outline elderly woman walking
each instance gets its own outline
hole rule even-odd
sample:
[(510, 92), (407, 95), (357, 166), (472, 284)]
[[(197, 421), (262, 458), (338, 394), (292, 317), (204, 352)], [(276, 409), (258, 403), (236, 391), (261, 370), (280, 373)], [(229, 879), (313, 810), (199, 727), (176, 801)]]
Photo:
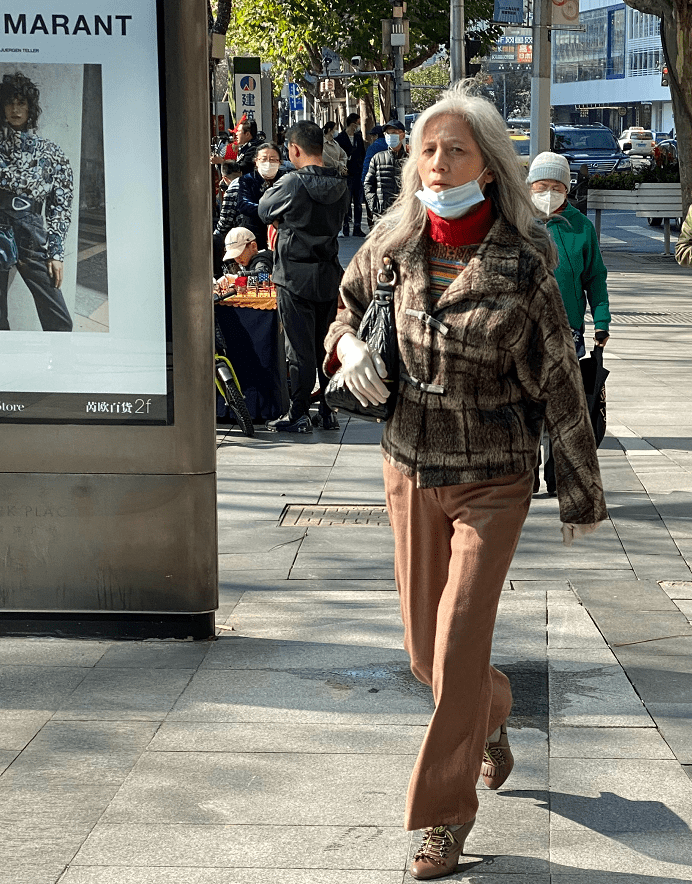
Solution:
[(410, 870), (418, 880), (453, 874), (477, 813), (476, 783), (480, 773), (489, 789), (498, 789), (514, 766), (505, 725), (513, 703), (508, 678), (489, 663), (498, 600), (528, 511), (543, 422), (553, 438), (562, 530), (565, 543), (592, 531), (607, 517), (595, 446), (570, 327), (554, 276), (555, 251), (545, 227), (536, 223), (525, 179), (498, 112), (460, 83), (420, 116), (413, 131), (400, 197), (352, 260), (344, 276), (341, 293), (345, 307), (331, 327), (326, 342), (328, 372), (340, 365), (345, 383), (364, 402), (385, 402), (384, 365), (353, 335), (372, 296), (384, 258), (390, 258), (396, 275), (395, 308), (401, 365), (399, 397), (382, 439), (386, 498), (395, 539), (395, 573), (412, 673), (432, 689), (435, 708), (408, 787), (405, 828), (425, 830)]

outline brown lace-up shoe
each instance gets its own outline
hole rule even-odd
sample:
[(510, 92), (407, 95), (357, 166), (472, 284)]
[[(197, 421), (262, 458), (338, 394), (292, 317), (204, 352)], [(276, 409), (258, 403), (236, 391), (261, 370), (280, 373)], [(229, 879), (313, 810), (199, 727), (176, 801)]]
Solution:
[(456, 872), (458, 864), (458, 858), (463, 852), (465, 841), (475, 822), (475, 818), (453, 831), (447, 825), (425, 828), (421, 845), (415, 855), (414, 860), (409, 870), (412, 877), (421, 880), (439, 878)]
[(495, 742), (486, 741), (481, 772), (485, 785), (492, 790), (496, 790), (502, 786), (509, 776), (514, 766), (514, 759), (509, 745), (506, 724), (500, 726), (500, 739)]

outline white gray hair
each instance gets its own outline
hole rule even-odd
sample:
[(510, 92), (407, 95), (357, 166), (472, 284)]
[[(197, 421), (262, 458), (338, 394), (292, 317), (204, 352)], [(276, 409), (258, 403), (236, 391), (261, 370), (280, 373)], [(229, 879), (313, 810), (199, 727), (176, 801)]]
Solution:
[(389, 229), (381, 241), (385, 249), (393, 248), (415, 236), (421, 236), (427, 224), (427, 209), (414, 195), (423, 186), (417, 167), (422, 148), (423, 131), (430, 121), (443, 114), (454, 114), (465, 120), (481, 152), (485, 165), (494, 175), (494, 180), (487, 185), (485, 191), (492, 199), (496, 209), (516, 229), (520, 236), (535, 247), (544, 257), (550, 269), (557, 265), (557, 253), (546, 227), (538, 222), (524, 173), (507, 133), (506, 123), (491, 102), (477, 93), (478, 85), (474, 79), (457, 82), (444, 91), (440, 99), (417, 118), (410, 137), (410, 154), (402, 174), (402, 188), (396, 201), (380, 222)]

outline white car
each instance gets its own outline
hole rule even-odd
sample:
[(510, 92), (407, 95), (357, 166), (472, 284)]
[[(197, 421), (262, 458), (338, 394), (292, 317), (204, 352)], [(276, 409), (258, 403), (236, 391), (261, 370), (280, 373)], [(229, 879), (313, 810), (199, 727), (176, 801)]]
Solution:
[(621, 149), (633, 156), (651, 156), (653, 149), (656, 142), (654, 133), (641, 127), (634, 127), (624, 131), (618, 140)]

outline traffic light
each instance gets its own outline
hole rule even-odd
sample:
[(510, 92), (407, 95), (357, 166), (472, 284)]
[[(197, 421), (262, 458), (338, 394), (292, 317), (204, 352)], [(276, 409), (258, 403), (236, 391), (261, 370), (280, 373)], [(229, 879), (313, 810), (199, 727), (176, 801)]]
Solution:
[(668, 75), (668, 66), (664, 65), (661, 72), (661, 86), (666, 88), (669, 84)]

